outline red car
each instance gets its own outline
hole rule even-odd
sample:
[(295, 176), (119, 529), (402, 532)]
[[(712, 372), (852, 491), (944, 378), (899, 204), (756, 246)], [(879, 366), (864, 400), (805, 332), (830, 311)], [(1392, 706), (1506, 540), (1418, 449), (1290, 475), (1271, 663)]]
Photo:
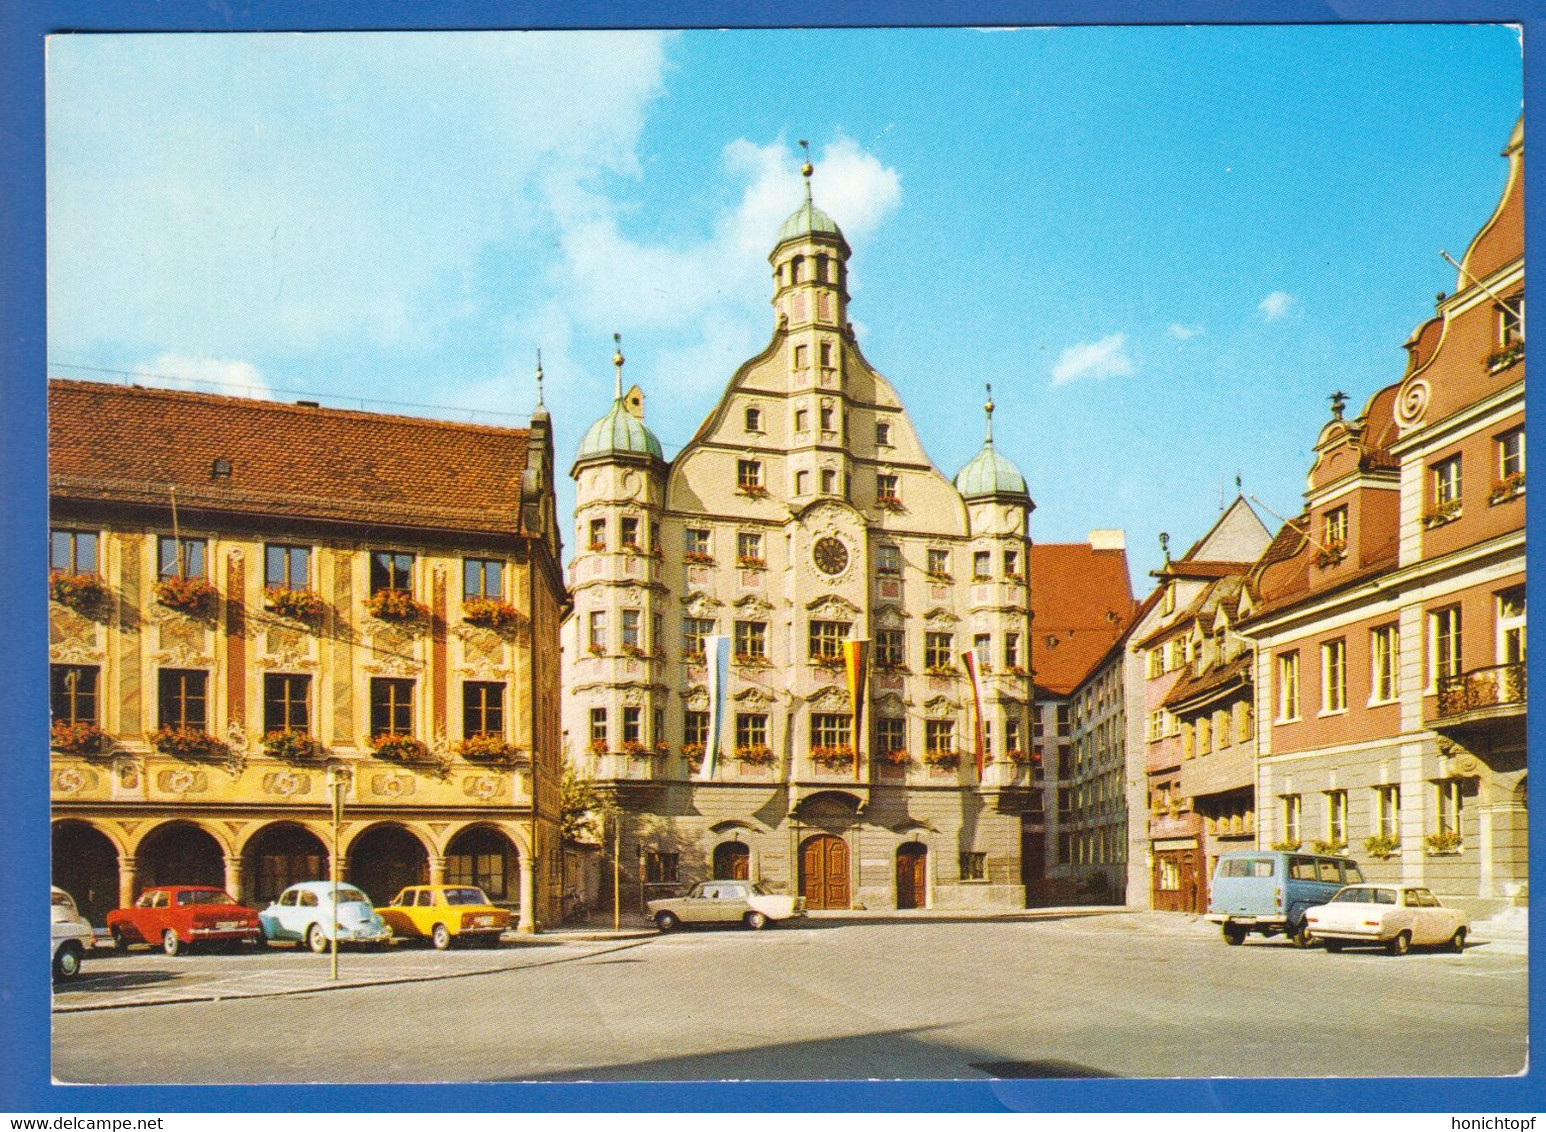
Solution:
[(158, 947), (171, 956), (179, 955), (196, 943), (215, 942), (233, 944), (262, 941), (262, 934), (257, 912), (240, 905), (221, 889), (202, 886), (164, 886), (145, 889), (133, 907), (108, 912), (107, 923), (115, 947), (120, 953), (136, 942)]

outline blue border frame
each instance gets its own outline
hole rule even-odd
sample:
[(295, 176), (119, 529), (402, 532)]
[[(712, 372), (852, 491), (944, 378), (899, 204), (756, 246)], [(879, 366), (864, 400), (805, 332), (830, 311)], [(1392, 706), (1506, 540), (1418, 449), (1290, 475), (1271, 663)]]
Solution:
[[(295, 1111), (670, 1111), (674, 1110), (973, 1111), (1410, 1111), (1418, 1099), (1423, 1111), (1514, 1113), (1546, 1109), (1539, 1069), (1510, 1079), (1115, 1080), (548, 1085), (150, 1086), (60, 1087), (49, 1080), (50, 990), (38, 958), (50, 865), (47, 760), (34, 757), (47, 730), (46, 607), (25, 595), (42, 593), (46, 559), (44, 236), (44, 37), (56, 31), (193, 31), (618, 27), (714, 27), (1035, 24), (1155, 24), (1220, 22), (1221, 5), (1193, 0), (1065, 0), (1035, 5), (1004, 0), (968, 0), (950, 5), (947, 18), (925, 0), (865, 0), (845, 6), (800, 2), (717, 3), (646, 0), (630, 4), (626, 18), (607, 0), (578, 0), (558, 15), (547, 4), (452, 0), (367, 7), (356, 0), (11, 0), (0, 4), (0, 341), (0, 526), (0, 572), (13, 594), (0, 618), (0, 656), (20, 657), (0, 695), (12, 744), (3, 779), (8, 798), (0, 830), (0, 1017), (5, 1017), (9, 1059), (0, 1068), (0, 1111), (91, 1112), (264, 1111), (275, 1107)], [(1523, 25), (1527, 44), (1545, 26), (1537, 0), (1344, 0), (1336, 5), (1305, 0), (1254, 0), (1228, 10), (1234, 23), (1505, 22)], [(1542, 70), (1527, 50), (1524, 71), (1526, 104), (1533, 106), (1542, 90)], [(1531, 964), (1531, 1042), (1542, 1032), (1539, 979)], [(1541, 231), (1533, 222), (1527, 227), (1527, 258), (1540, 263)], [(1541, 836), (1531, 844), (1531, 872), (1546, 876)], [(1546, 499), (1536, 494), (1527, 501), (1530, 528), (1537, 528)], [(1541, 167), (1541, 154), (1527, 145), (1527, 173), (1532, 181)], [(1537, 712), (1528, 727), (1532, 742), (1542, 736)], [(1526, 397), (1532, 416), (1542, 398)]]

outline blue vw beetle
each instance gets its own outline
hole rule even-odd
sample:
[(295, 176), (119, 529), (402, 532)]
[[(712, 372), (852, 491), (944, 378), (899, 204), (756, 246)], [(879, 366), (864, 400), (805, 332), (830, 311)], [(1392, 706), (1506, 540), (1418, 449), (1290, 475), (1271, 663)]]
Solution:
[(292, 885), (259, 914), (265, 941), (296, 941), (319, 953), (327, 951), (335, 928), (339, 942), (384, 945), (392, 938), (392, 930), (375, 911), (368, 897), (359, 888), (342, 883), (337, 886), (338, 900), (336, 915), (332, 915), (334, 887), (332, 881), (308, 881)]

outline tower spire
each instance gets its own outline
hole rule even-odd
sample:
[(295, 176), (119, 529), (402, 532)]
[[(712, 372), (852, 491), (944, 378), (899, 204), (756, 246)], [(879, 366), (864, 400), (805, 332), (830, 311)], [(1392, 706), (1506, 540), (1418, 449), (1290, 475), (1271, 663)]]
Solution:
[(800, 139), (798, 143), (804, 154), (804, 160), (801, 167), (801, 172), (804, 179), (804, 186), (805, 202), (807, 206), (812, 204), (811, 178), (813, 173), (813, 167), (809, 155), (809, 145), (807, 139)]
[(615, 392), (614, 397), (616, 402), (621, 403), (623, 396), (622, 371), (625, 360), (620, 347), (621, 338), (620, 333), (614, 333), (615, 352), (612, 360), (615, 368)]
[(992, 417), (995, 407), (992, 397), (991, 383), (986, 383), (987, 399), (984, 407), (986, 416), (985, 437), (985, 445), (990, 447), (993, 443), (992, 428)]

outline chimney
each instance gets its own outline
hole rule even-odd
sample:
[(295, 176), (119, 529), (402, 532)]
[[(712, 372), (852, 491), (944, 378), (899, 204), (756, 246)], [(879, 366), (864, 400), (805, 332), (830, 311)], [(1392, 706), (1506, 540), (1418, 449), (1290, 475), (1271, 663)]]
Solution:
[(1089, 532), (1089, 544), (1093, 550), (1113, 550), (1120, 551), (1125, 550), (1125, 533), (1123, 529), (1096, 529)]

